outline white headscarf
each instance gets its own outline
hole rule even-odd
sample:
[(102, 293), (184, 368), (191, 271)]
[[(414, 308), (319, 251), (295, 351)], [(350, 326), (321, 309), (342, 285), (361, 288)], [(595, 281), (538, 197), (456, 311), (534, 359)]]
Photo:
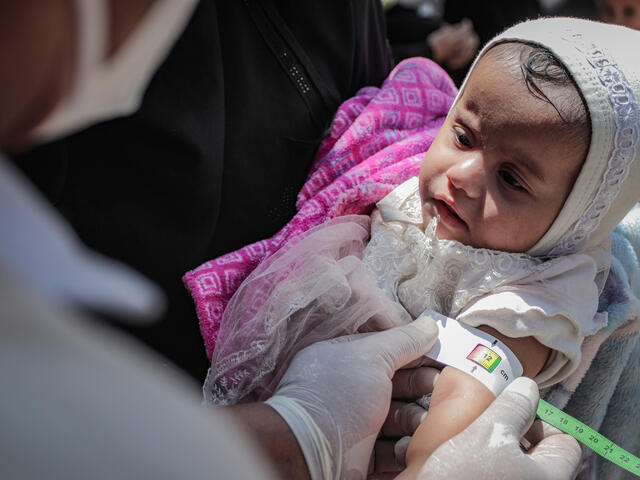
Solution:
[[(452, 247), (467, 255), (449, 256), (430, 263), (429, 273), (434, 274), (434, 266), (440, 266), (435, 273), (435, 287), (441, 292), (448, 270), (464, 272), (451, 281), (445, 300), (450, 299), (452, 308), (448, 314), (469, 325), (490, 325), (510, 337), (533, 336), (556, 352), (552, 361), (537, 379), (542, 386), (548, 386), (567, 377), (579, 365), (582, 340), (606, 324), (606, 315), (596, 313), (598, 296), (604, 285), (610, 261), (609, 234), (640, 198), (640, 163), (637, 159), (640, 115), (637, 101), (640, 96), (640, 65), (636, 51), (640, 42), (640, 32), (623, 27), (578, 19), (557, 17), (534, 20), (516, 25), (493, 39), (480, 52), (469, 72), (487, 50), (501, 42), (514, 41), (541, 46), (551, 51), (567, 68), (585, 100), (590, 117), (592, 130), (588, 154), (576, 181), (560, 212), (547, 232), (525, 255), (500, 252), (485, 252), (489, 257), (510, 267), (498, 270), (484, 262), (479, 266), (470, 247), (442, 241), (437, 253), (441, 258), (443, 247)], [(378, 204), (385, 218), (385, 202), (394, 203), (392, 196)], [(485, 278), (474, 280), (482, 271), (485, 267)], [(526, 258), (541, 261), (527, 265)], [(400, 195), (395, 203), (403, 203), (405, 197)], [(430, 299), (429, 295), (421, 295), (419, 300)], [(416, 311), (427, 305), (416, 304)], [(428, 246), (429, 242), (425, 240), (417, 243)], [(458, 95), (464, 90), (469, 74)], [(405, 282), (410, 288), (412, 280)], [(411, 239), (405, 235), (408, 245)]]

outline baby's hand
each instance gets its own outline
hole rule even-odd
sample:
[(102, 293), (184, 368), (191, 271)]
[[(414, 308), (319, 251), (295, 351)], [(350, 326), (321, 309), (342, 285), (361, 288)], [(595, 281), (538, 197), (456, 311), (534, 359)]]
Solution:
[(369, 473), (394, 472), (399, 473), (405, 466), (405, 458), (410, 439), (426, 415), (426, 410), (414, 401), (432, 392), (441, 369), (423, 365), (434, 363), (430, 359), (423, 357), (414, 365), (410, 365), (401, 370), (398, 370), (392, 380), (393, 385), (392, 400), (387, 418), (382, 428), (382, 435), (377, 439)]

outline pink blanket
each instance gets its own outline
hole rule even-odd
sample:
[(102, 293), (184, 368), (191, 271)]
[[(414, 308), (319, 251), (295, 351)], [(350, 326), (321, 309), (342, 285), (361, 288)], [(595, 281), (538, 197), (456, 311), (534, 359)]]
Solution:
[(407, 179), (418, 174), (422, 159), (442, 124), (457, 92), (454, 84), (443, 70), (428, 59), (414, 58), (403, 61), (393, 70), (380, 88), (366, 87), (340, 106), (334, 118), (330, 135), (322, 142), (313, 164), (308, 178), (297, 198), (297, 214), (272, 238), (259, 241), (205, 263), (184, 275), (183, 280), (194, 299), (207, 354), (210, 359), (218, 336), (224, 310), (237, 288), (259, 263), (277, 251), (292, 238), (329, 219), (348, 214), (368, 214), (375, 203)]

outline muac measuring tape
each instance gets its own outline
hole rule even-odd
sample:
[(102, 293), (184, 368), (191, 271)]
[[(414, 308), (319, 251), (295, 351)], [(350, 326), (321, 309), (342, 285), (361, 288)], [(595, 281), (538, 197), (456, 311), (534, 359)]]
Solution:
[[(426, 356), (443, 364), (449, 365), (468, 373), (481, 382), (497, 396), (512, 381), (524, 372), (519, 361), (507, 346), (497, 339), (483, 331), (468, 326), (464, 326), (457, 321), (431, 311), (422, 313), (434, 319), (439, 329), (438, 341)], [(608, 460), (640, 477), (640, 458), (630, 453), (583, 423), (543, 400), (540, 399), (536, 413), (538, 417), (574, 438)]]
[(628, 471), (640, 477), (640, 458), (628, 452), (591, 428), (545, 401), (540, 399), (537, 410), (538, 417), (562, 431), (572, 436), (598, 454)]

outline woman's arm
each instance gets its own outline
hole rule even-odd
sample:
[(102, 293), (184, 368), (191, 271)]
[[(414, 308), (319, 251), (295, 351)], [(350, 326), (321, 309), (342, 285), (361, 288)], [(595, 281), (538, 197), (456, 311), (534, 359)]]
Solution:
[[(492, 392), (480, 382), (467, 373), (451, 367), (445, 367), (437, 381), (432, 396), (427, 417), (418, 428), (412, 439), (407, 452), (407, 469), (397, 478), (415, 478), (421, 467), (429, 456), (438, 446), (462, 431), (472, 423), (491, 403), (495, 398)], [(491, 327), (483, 326), (479, 327), (505, 343), (519, 359), (523, 366), (524, 376), (533, 377), (542, 369), (549, 353), (549, 348), (541, 344), (534, 337), (516, 338), (505, 337)]]
[(282, 417), (271, 407), (264, 403), (251, 403), (249, 404), (240, 404), (225, 408), (226, 411), (232, 414), (240, 425), (244, 426), (249, 436), (253, 438), (271, 460), (282, 478), (295, 479), (310, 479), (309, 472), (302, 451), (292, 430)]

